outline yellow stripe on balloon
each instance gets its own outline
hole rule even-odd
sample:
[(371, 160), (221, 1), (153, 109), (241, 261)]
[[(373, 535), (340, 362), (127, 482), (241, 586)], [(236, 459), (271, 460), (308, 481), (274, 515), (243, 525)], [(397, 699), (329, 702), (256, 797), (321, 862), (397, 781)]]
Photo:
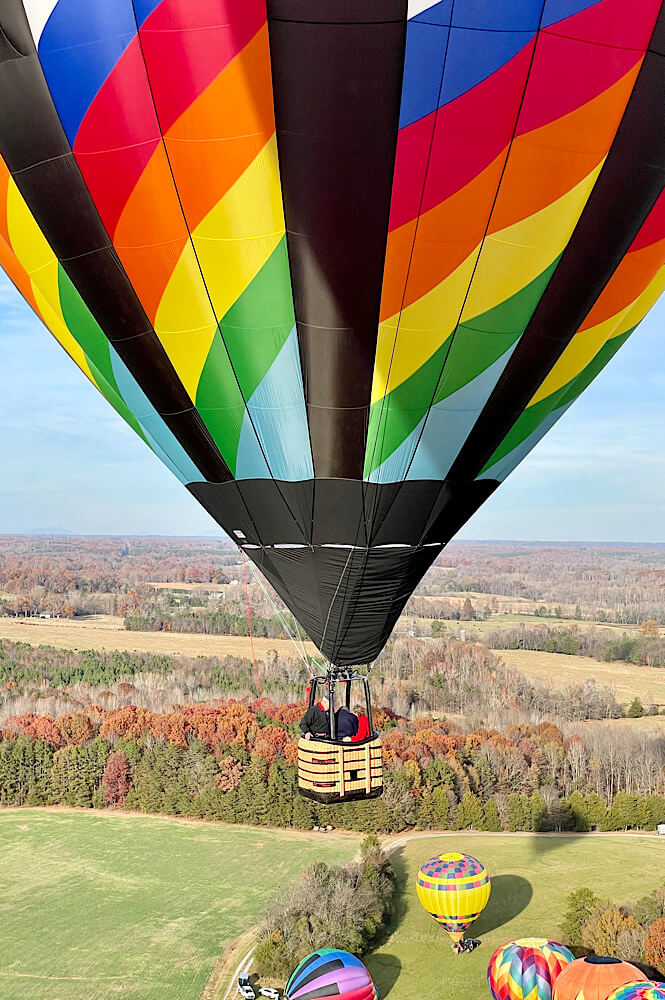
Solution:
[[(155, 330), (191, 399), (195, 399), (198, 385), (218, 323), (255, 277), (284, 235), (285, 230), (275, 135), (274, 134), (259, 155), (194, 231), (176, 266), (162, 298), (155, 319)], [(200, 271), (205, 279), (205, 287), (201, 280)]]
[(36, 304), (42, 318), (51, 332), (91, 382), (99, 389), (90, 369), (84, 352), (66, 325), (60, 303), (58, 262), (51, 248), (27, 206), (14, 181), (10, 178), (7, 193), (7, 225), (12, 249), (17, 259), (30, 278)]
[(403, 310), (395, 343), (398, 315), (392, 317), (380, 325), (375, 366), (372, 403), (390, 392), (412, 375), (431, 357), (455, 328), (469, 283), (474, 278), (462, 315), (462, 322), (468, 322), (498, 305), (517, 293), (551, 265), (567, 244), (602, 167), (604, 158), (587, 176), (564, 195), (537, 213), (487, 237), (478, 256), (481, 243), (452, 274), (416, 302)]
[(562, 388), (580, 374), (609, 340), (621, 335), (633, 328), (640, 322), (665, 290), (665, 265), (655, 275), (640, 295), (616, 315), (595, 326), (579, 331), (573, 338), (528, 405), (531, 406)]

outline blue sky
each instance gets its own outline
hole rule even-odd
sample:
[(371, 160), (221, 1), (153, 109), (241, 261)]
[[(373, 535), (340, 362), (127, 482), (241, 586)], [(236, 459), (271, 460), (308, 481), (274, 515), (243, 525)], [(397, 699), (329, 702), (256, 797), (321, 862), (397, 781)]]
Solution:
[[(164, 534), (194, 535), (214, 533), (214, 523), (91, 386), (0, 272), (0, 532), (19, 532), (48, 527), (65, 528), (75, 533)], [(596, 381), (462, 531), (459, 537), (566, 540), (665, 541), (665, 452), (662, 445), (665, 428), (665, 300), (658, 304)]]

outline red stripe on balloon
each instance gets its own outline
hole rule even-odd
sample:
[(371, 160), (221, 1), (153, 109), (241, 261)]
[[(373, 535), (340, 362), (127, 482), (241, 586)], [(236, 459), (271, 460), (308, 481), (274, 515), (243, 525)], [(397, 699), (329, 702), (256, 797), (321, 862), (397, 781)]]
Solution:
[[(400, 130), (398, 138), (390, 221), (391, 230), (399, 227), (440, 202), (464, 186), (491, 163), (509, 141), (514, 129), (519, 100), (527, 77), (534, 42), (532, 41), (496, 72), (459, 98), (427, 116)], [(426, 171), (427, 175), (427, 190), (421, 207), (421, 195)], [(432, 129), (436, 132), (432, 141)]]

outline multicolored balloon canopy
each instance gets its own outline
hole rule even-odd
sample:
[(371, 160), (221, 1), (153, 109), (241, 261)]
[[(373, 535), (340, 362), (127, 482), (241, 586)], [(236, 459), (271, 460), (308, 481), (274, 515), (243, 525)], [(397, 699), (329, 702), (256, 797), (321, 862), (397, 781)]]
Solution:
[(594, 955), (575, 960), (564, 968), (554, 984), (553, 1000), (606, 1000), (611, 993), (626, 984), (640, 981), (648, 983), (647, 977), (633, 965), (615, 958)]
[(496, 950), (488, 964), (488, 985), (494, 1000), (551, 1000), (553, 985), (564, 968), (575, 959), (572, 952), (561, 944), (542, 938), (525, 938), (511, 941)]
[(632, 982), (618, 988), (611, 993), (607, 1000), (665, 1000), (665, 983), (659, 982)]
[(665, 288), (665, 0), (199, 0), (2, 0), (0, 7), (0, 263), (25, 299), (94, 386), (264, 573), (326, 657), (339, 666), (370, 662), (379, 653), (415, 586), (446, 544), (574, 402), (632, 333)]
[(423, 907), (455, 941), (460, 940), (470, 925), (479, 915), (487, 904), (491, 889), (490, 877), (482, 864), (471, 856), (455, 852), (448, 852), (432, 858), (420, 868), (417, 878), (417, 895)]
[(355, 956), (345, 951), (333, 949), (323, 949), (311, 954), (301, 961), (289, 979), (285, 991), (285, 1000), (321, 1000), (321, 998), (334, 997), (343, 1000), (378, 1000), (378, 993), (369, 973), (363, 963)]

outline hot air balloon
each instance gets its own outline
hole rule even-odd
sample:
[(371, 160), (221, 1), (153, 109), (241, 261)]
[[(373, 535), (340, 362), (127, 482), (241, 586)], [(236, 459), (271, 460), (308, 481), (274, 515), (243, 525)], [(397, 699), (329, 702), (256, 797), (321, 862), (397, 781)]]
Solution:
[(558, 976), (565, 967), (574, 960), (573, 954), (563, 945), (541, 938), (525, 938), (511, 941), (496, 950), (488, 964), (488, 985), (494, 1000), (551, 1000), (553, 986)]
[(417, 895), (424, 909), (436, 920), (455, 942), (460, 941), (471, 924), (485, 907), (490, 896), (491, 884), (489, 875), (482, 864), (471, 856), (455, 852), (448, 852), (430, 859), (420, 868), (417, 878)]
[(606, 1000), (613, 991), (626, 984), (639, 981), (648, 982), (647, 977), (637, 968), (616, 958), (593, 955), (578, 959), (566, 966), (556, 980), (554, 985), (553, 1000)]
[(285, 991), (285, 1000), (310, 1000), (333, 997), (343, 1000), (378, 1000), (378, 993), (369, 973), (363, 963), (355, 956), (345, 951), (334, 949), (322, 949), (311, 954), (301, 961), (289, 979)]
[[(568, 408), (640, 322), (665, 285), (665, 13), (661, 0), (501, 0), (354, 0), (4, 0), (0, 8), (0, 266), (90, 381), (265, 575), (328, 661), (331, 672), (371, 662), (383, 647), (409, 595), (447, 542)], [(360, 773), (339, 752), (336, 766), (305, 759), (314, 794), (346, 796), (345, 776)], [(377, 791), (365, 772), (356, 794)]]
[(643, 982), (639, 981), (626, 984), (613, 991), (609, 996), (607, 1000), (665, 1000), (665, 983), (655, 982)]

